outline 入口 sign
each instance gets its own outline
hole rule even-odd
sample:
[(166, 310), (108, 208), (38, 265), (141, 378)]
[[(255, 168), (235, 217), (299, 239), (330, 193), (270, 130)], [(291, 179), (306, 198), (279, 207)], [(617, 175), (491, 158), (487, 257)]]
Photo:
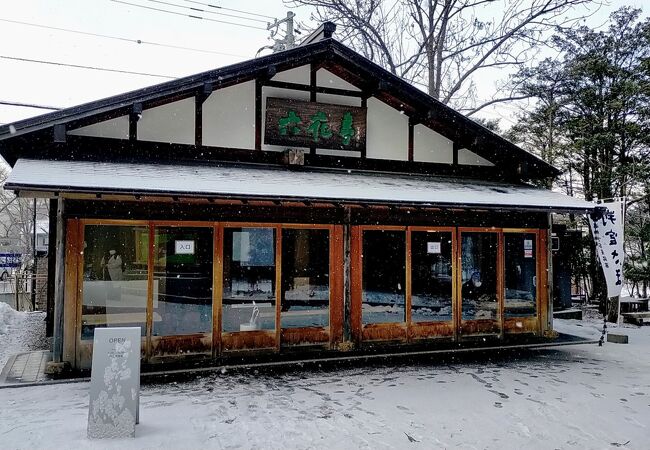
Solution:
[(87, 433), (90, 439), (129, 437), (135, 437), (135, 426), (139, 421), (140, 362), (141, 334), (141, 327), (122, 327), (120, 328), (95, 328), (94, 334), (90, 391), (90, 398)]
[(195, 240), (175, 240), (175, 254), (188, 255), (193, 255), (195, 252)]
[(366, 141), (366, 108), (361, 107), (347, 106), (270, 97), (266, 99), (265, 144), (308, 148), (313, 147), (331, 149), (359, 151), (365, 150)]

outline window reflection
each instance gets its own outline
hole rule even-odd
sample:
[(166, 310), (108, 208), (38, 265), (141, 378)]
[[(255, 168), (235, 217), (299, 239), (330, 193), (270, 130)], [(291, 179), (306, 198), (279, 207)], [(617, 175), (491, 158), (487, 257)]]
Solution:
[(363, 264), (362, 273), (363, 283), (362, 320), (364, 324), (395, 322), (405, 322), (405, 268), (406, 264), (405, 245), (405, 232), (388, 230), (364, 230), (363, 235)]
[(505, 305), (504, 312), (506, 317), (536, 316), (536, 235), (531, 233), (504, 233), (505, 249)]
[(467, 320), (497, 319), (497, 298), (496, 294), (497, 272), (497, 251), (498, 239), (496, 233), (463, 232), (461, 242), (462, 319)]
[(146, 332), (147, 287), (148, 227), (122, 226), (86, 225), (84, 229), (82, 318), (81, 339), (93, 339), (95, 327), (122, 326), (140, 326), (143, 337)]
[(412, 270), (411, 277), (412, 288), (411, 301), (411, 322), (448, 321), (452, 320), (452, 236), (450, 232), (439, 232), (413, 231), (411, 235), (411, 252), (412, 256), (411, 263)]
[(231, 332), (265, 330), (275, 330), (275, 228), (226, 228), (224, 232), (223, 255), (224, 259), (223, 276), (223, 309), (222, 328), (224, 332)]
[(282, 229), (282, 280), (281, 323), (283, 328), (306, 327), (325, 327), (329, 325), (329, 231), (313, 229)]
[(213, 229), (205, 227), (161, 227), (155, 229), (154, 266), (154, 301), (153, 323), (153, 335), (157, 336), (190, 334), (212, 332), (212, 289)]

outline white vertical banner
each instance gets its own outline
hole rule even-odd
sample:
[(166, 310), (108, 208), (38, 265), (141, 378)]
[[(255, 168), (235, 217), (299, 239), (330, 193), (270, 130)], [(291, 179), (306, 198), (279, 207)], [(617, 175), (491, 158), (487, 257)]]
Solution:
[(605, 212), (595, 220), (591, 215), (588, 218), (592, 233), (594, 237), (595, 244), (598, 257), (605, 276), (608, 297), (616, 297), (620, 295), (623, 283), (623, 273), (624, 251), (623, 245), (624, 239), (624, 217), (623, 202), (617, 201), (609, 203), (601, 203), (599, 206), (606, 208)]

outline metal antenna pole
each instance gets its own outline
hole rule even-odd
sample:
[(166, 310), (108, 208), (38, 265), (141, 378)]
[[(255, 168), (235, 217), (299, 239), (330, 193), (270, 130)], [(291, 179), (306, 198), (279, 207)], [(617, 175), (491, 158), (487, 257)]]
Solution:
[[(279, 20), (275, 19), (273, 23), (268, 23), (267, 28), (271, 33), (270, 39), (272, 39), (274, 44), (262, 47), (257, 51), (256, 56), (264, 49), (271, 49), (275, 53), (296, 47), (296, 42), (295, 34), (299, 33), (294, 26), (294, 21), (295, 13), (288, 11), (286, 18)], [(286, 24), (286, 30), (284, 38), (280, 39), (276, 39), (275, 36), (278, 32), (278, 27), (283, 24)]]

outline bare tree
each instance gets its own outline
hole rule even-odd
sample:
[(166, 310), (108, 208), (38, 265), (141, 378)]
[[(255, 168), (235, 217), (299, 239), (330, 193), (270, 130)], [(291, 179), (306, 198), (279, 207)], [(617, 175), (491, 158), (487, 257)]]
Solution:
[(511, 87), (504, 85), (489, 99), (476, 99), (475, 78), (487, 69), (519, 66), (528, 61), (554, 29), (574, 27), (589, 11), (589, 7), (596, 8), (599, 4), (597, 0), (284, 0), (291, 6), (309, 6), (315, 8), (312, 18), (319, 23), (328, 20), (338, 23), (340, 30), (338, 36), (351, 47), (395, 74), (413, 83), (422, 85), (431, 96), (471, 115), (491, 104), (524, 98), (521, 94), (514, 93)]
[[(23, 254), (25, 259), (30, 259), (33, 252), (34, 212), (34, 200), (17, 197), (12, 193), (0, 187), (0, 237), (12, 242), (11, 247)], [(37, 222), (47, 221), (48, 217), (49, 205), (47, 201), (41, 200), (36, 202)], [(0, 165), (0, 186), (3, 186), (9, 172), (8, 168)]]

